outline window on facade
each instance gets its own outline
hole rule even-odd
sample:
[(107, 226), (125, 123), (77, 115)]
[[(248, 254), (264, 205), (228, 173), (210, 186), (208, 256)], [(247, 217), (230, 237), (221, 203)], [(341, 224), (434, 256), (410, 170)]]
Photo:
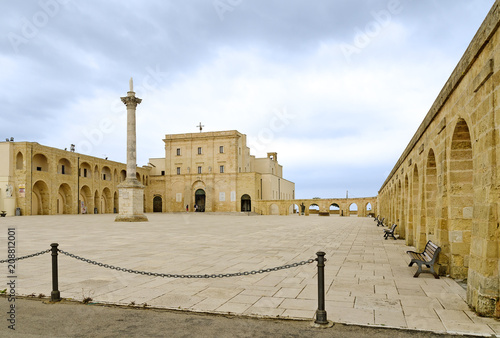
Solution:
[(224, 173), (224, 165), (221, 165), (220, 168), (220, 173)]
[(87, 170), (85, 167), (83, 170), (83, 176), (86, 177), (87, 177)]
[(37, 167), (36, 170), (38, 171), (42, 171), (42, 167)]
[(179, 148), (177, 148), (177, 156), (180, 156), (181, 154), (181, 149)]
[(177, 175), (180, 175), (181, 169), (180, 167), (177, 167)]
[(224, 153), (224, 146), (220, 146), (219, 151), (220, 153)]
[(198, 154), (202, 154), (202, 148), (200, 147), (198, 147)]
[(201, 174), (202, 172), (202, 167), (200, 166), (198, 166), (198, 174)]
[(165, 171), (161, 171), (161, 175), (164, 176), (165, 175)]
[(65, 174), (65, 167), (63, 164), (61, 167), (61, 174)]
[(106, 180), (106, 174), (103, 174), (103, 180)]

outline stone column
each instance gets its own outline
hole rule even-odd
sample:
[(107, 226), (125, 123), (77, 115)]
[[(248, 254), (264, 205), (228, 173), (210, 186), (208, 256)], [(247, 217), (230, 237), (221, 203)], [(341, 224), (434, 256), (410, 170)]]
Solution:
[(141, 222), (148, 221), (147, 217), (143, 214), (144, 206), (143, 198), (144, 194), (144, 186), (136, 179), (136, 115), (136, 106), (141, 103), (141, 99), (136, 97), (134, 92), (132, 79), (130, 79), (130, 91), (128, 91), (126, 97), (121, 97), (122, 102), (127, 106), (127, 176), (125, 181), (118, 186), (119, 190), (119, 214), (114, 221), (121, 222)]

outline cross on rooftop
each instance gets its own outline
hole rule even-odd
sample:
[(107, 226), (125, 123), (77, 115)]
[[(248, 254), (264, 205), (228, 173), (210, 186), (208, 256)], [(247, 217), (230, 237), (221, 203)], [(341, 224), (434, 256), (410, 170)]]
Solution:
[(202, 128), (205, 126), (201, 124), (201, 121), (197, 127), (200, 129), (200, 134), (202, 132)]

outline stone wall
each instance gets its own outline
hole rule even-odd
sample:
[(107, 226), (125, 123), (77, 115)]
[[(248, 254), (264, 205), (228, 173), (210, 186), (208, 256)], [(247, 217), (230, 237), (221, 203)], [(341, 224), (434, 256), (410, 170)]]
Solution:
[(499, 2), (497, 0), (433, 105), (381, 188), (378, 197), (378, 213), (387, 218), (390, 223), (397, 223), (407, 244), (422, 250), (429, 239), (443, 248), (439, 258), (440, 274), (462, 279), (467, 277), (468, 285), (468, 304), (482, 315), (499, 315), (499, 275), (498, 214), (500, 181), (497, 174), (497, 158), (500, 150), (498, 130), (500, 125), (500, 115), (497, 110), (498, 90), (500, 75), (500, 36), (498, 29), (500, 22)]

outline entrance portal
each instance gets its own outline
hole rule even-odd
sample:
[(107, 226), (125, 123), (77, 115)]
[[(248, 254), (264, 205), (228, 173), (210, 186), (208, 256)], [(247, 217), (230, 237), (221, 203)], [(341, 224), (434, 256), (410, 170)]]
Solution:
[(248, 194), (244, 194), (241, 198), (241, 211), (244, 212), (250, 212), (251, 210), (251, 199), (249, 195)]
[(162, 212), (162, 200), (161, 196), (155, 196), (153, 200), (153, 212)]
[(206, 199), (205, 191), (202, 189), (197, 189), (195, 193), (195, 211), (200, 212), (204, 212), (205, 210), (205, 197)]

